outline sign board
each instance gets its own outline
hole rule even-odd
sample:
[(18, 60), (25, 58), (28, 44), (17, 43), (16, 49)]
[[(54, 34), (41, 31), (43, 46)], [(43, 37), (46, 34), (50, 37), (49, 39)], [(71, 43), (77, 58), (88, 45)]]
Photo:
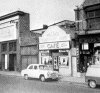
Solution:
[(39, 44), (39, 50), (43, 50), (54, 49), (69, 49), (70, 48), (69, 41), (65, 41), (67, 42), (57, 42), (47, 43)]
[(17, 38), (16, 34), (16, 30), (14, 25), (11, 26), (3, 28), (0, 28), (0, 42), (3, 41), (13, 40)]
[(65, 41), (70, 41), (71, 39), (70, 34), (67, 34), (66, 31), (65, 31), (59, 27), (57, 26), (52, 26), (50, 27), (43, 33), (42, 37), (39, 37), (39, 43), (43, 43), (52, 42)]
[(17, 33), (16, 22), (18, 22), (18, 16), (16, 16), (11, 18), (10, 18), (0, 21), (0, 42), (4, 41), (13, 40), (17, 39)]
[(100, 48), (100, 43), (94, 43), (94, 47), (98, 47), (99, 46)]

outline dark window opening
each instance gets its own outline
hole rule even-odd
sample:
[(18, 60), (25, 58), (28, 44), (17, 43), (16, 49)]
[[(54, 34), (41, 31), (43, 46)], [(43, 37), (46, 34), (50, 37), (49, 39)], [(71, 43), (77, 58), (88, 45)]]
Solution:
[(16, 42), (10, 42), (9, 45), (9, 51), (16, 51)]
[(7, 51), (7, 43), (3, 43), (1, 46), (1, 51), (3, 52)]
[(100, 10), (94, 10), (92, 11), (88, 11), (87, 14), (87, 19), (88, 29), (91, 30), (99, 30), (100, 28)]

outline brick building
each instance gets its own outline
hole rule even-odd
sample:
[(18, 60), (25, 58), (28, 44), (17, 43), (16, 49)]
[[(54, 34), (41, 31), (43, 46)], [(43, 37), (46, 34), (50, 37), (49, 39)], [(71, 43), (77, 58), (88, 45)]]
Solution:
[(96, 60), (100, 61), (100, 0), (84, 0), (84, 1), (81, 6), (77, 7), (75, 10), (75, 16), (77, 32), (78, 35), (76, 41), (77, 39), (77, 44), (78, 54), (80, 55), (77, 55), (78, 60), (77, 64), (78, 62), (78, 72), (85, 73), (87, 71), (87, 67), (92, 64), (92, 65), (95, 64), (96, 64)]
[(1, 16), (0, 19), (0, 68), (1, 70), (14, 71), (20, 71), (22, 69), (26, 68), (27, 65), (33, 62), (33, 63), (37, 63), (38, 57), (38, 52), (37, 48), (38, 50), (37, 42), (38, 44), (38, 39), (37, 39), (35, 34), (30, 32), (30, 23), (29, 14), (22, 11), (17, 11)]

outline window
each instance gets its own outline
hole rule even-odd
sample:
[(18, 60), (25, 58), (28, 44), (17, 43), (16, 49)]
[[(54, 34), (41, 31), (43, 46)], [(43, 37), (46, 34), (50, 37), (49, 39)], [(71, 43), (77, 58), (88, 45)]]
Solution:
[(7, 51), (7, 43), (3, 43), (1, 46), (1, 51), (3, 52)]
[(95, 11), (91, 11), (87, 12), (87, 18), (89, 18), (100, 17), (100, 10), (93, 10)]
[(9, 45), (9, 51), (16, 51), (16, 42), (10, 42)]
[(88, 12), (87, 15), (88, 18), (92, 18), (95, 17), (94, 11), (90, 12)]
[(88, 43), (83, 43), (82, 46), (82, 50), (88, 50), (89, 48), (89, 47)]
[(59, 61), (60, 59), (59, 66), (69, 66), (69, 57), (67, 56), (60, 56)]
[(95, 11), (91, 11), (87, 12), (87, 17), (88, 29), (91, 30), (99, 30), (100, 28), (100, 10), (93, 10)]
[(29, 68), (29, 69), (33, 69), (33, 68), (32, 64)]
[(34, 69), (37, 69), (37, 66), (34, 66)]

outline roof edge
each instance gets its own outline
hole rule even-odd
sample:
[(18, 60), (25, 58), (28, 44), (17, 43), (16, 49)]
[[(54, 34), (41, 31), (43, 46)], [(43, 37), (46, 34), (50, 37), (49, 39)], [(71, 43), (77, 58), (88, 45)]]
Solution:
[(2, 16), (0, 16), (0, 21), (14, 16), (20, 15), (24, 15), (26, 13), (22, 11), (16, 11)]

